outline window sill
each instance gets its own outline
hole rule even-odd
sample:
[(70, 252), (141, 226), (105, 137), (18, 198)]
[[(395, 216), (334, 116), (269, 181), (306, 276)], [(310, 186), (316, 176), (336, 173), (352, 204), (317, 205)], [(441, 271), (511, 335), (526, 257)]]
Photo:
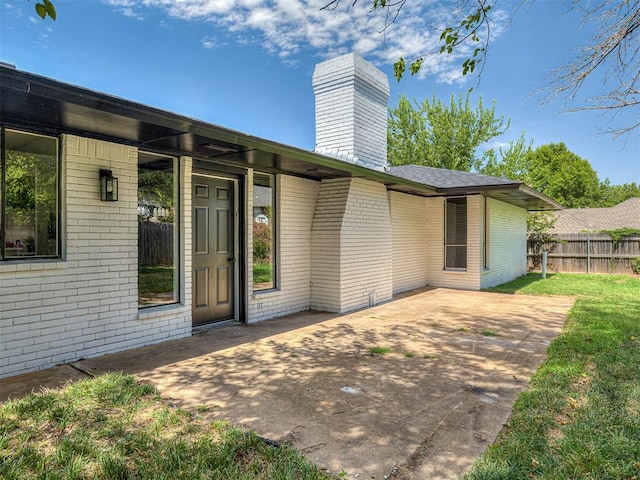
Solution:
[(457, 268), (459, 269), (451, 268), (444, 268), (443, 271), (447, 273), (459, 274), (463, 274), (467, 273), (467, 269), (465, 268), (466, 269)]
[(173, 304), (168, 304), (153, 306), (146, 306), (138, 307), (138, 319), (142, 320), (150, 318), (154, 318), (165, 313), (173, 312), (176, 310), (184, 309), (185, 305), (182, 303), (171, 303)]
[(273, 289), (269, 289), (253, 291), (252, 294), (253, 297), (264, 296), (275, 295), (279, 295), (282, 291), (278, 288), (271, 288)]

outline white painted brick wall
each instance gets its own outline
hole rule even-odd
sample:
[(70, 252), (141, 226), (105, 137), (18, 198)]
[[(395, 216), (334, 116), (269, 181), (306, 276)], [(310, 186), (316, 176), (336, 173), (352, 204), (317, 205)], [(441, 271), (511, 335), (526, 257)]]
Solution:
[(359, 160), (372, 168), (380, 169), (387, 165), (387, 107), (389, 96), (389, 84), (386, 75), (370, 63), (352, 53), (320, 63), (316, 66), (313, 77), (313, 85), (316, 101), (316, 150), (338, 149), (355, 155)]
[[(63, 159), (63, 213), (61, 221), (64, 259), (55, 260), (38, 260), (30, 262), (9, 262), (0, 264), (0, 378), (27, 372), (87, 357), (100, 355), (185, 336), (191, 335), (190, 304), (137, 311), (137, 150), (131, 147), (66, 135), (62, 140)], [(100, 168), (111, 169), (119, 181), (119, 202), (100, 202), (99, 197), (99, 182), (98, 173)], [(183, 194), (182, 216), (183, 228), (190, 228), (190, 209)], [(190, 161), (185, 161), (183, 173), (190, 171)], [(183, 192), (190, 192), (188, 180), (183, 183)], [(182, 238), (186, 250), (190, 244)], [(185, 262), (185, 269), (191, 267)]]
[[(311, 286), (310, 268), (311, 260), (311, 226), (316, 203), (319, 182), (285, 175), (278, 175), (276, 182), (277, 229), (279, 242), (278, 247), (279, 284), (277, 289), (257, 292), (249, 294), (247, 322), (251, 323), (310, 309)], [(248, 221), (247, 230), (249, 234), (249, 265), (252, 265), (252, 245), (253, 197), (251, 180), (248, 190)], [(249, 292), (252, 292), (252, 270), (249, 268)]]
[(489, 219), (489, 256), (488, 269), (482, 274), (482, 288), (488, 288), (509, 281), (526, 274), (527, 270), (526, 253), (526, 210), (494, 199), (487, 199)]
[(312, 230), (311, 281), (311, 308), (318, 310), (345, 312), (368, 306), (371, 292), (378, 303), (392, 298), (392, 241), (390, 211), (385, 185), (362, 179), (334, 179), (321, 182)]
[(393, 294), (425, 286), (428, 282), (427, 241), (427, 208), (426, 199), (422, 197), (409, 195), (396, 192), (389, 192), (389, 200), (391, 216), (393, 239)]
[(430, 286), (475, 290), (480, 290), (480, 276), (482, 268), (482, 241), (483, 235), (481, 210), (483, 197), (478, 195), (467, 197), (467, 271), (444, 270), (444, 218), (445, 201), (444, 197), (427, 198), (427, 245), (428, 267), (428, 282)]

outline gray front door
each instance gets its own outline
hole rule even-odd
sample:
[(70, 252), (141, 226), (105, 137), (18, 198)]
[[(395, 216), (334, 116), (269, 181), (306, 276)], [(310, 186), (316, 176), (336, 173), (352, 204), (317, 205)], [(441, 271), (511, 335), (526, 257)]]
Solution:
[(234, 318), (235, 307), (234, 234), (235, 230), (234, 213), (234, 181), (224, 179), (194, 176), (192, 201), (193, 208), (193, 325), (195, 326)]

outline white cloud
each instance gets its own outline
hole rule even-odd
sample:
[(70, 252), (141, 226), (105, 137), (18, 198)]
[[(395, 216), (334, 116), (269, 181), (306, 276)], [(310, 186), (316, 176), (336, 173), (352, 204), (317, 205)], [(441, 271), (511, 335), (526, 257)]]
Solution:
[[(342, 0), (334, 10), (322, 10), (329, 0), (102, 0), (127, 15), (142, 19), (147, 9), (160, 8), (168, 17), (189, 20), (210, 22), (217, 32), (224, 30), (234, 34), (234, 41), (240, 44), (258, 43), (267, 51), (290, 63), (297, 63), (296, 55), (303, 48), (312, 48), (318, 52), (318, 56), (326, 58), (353, 50), (378, 64), (391, 64), (401, 56), (408, 61), (429, 52), (438, 52), (440, 47), (440, 32), (444, 26), (457, 24), (456, 0), (421, 0), (407, 1), (394, 22), (389, 24), (394, 11), (378, 10), (371, 12), (371, 0), (361, 0), (353, 4), (351, 0)], [(461, 48), (453, 55), (434, 55), (426, 58), (419, 77), (433, 76), (440, 82), (451, 83), (463, 81), (460, 70), (462, 61), (470, 55), (473, 47), (469, 45)], [(498, 35), (507, 19), (505, 12), (493, 11), (492, 16), (495, 23), (492, 36)], [(218, 44), (214, 37), (207, 37), (201, 41), (204, 48), (212, 48)]]

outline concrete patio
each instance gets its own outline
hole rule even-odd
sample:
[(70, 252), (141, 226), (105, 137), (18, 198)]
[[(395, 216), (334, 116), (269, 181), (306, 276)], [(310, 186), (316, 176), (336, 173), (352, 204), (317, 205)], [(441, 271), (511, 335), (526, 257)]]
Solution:
[[(107, 371), (124, 371), (154, 383), (166, 401), (211, 419), (224, 419), (251, 429), (269, 439), (292, 444), (320, 466), (334, 473), (346, 470), (349, 479), (454, 479), (466, 471), (481, 452), (492, 442), (510, 415), (512, 404), (545, 357), (546, 348), (564, 324), (574, 299), (561, 297), (538, 297), (462, 291), (437, 288), (411, 292), (383, 305), (345, 315), (308, 312), (251, 325), (235, 325), (212, 329), (189, 338), (78, 362), (35, 373), (0, 380), (0, 400)], [(371, 356), (369, 347), (390, 347), (387, 355)]]

